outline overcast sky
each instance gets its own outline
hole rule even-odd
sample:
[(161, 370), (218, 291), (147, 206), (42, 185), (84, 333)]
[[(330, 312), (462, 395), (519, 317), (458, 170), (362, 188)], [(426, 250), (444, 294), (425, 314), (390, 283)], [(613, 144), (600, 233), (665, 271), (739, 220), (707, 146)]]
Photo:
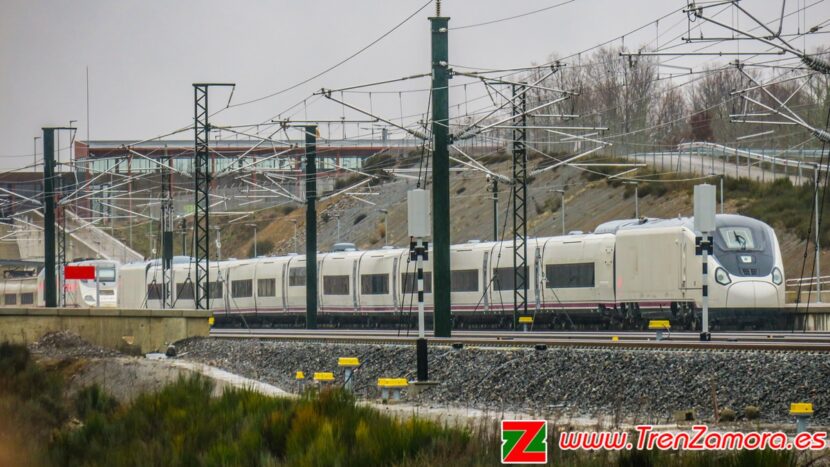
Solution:
[[(67, 124), (78, 119), (79, 139), (108, 139), (146, 139), (193, 123), (193, 81), (236, 82), (233, 104), (264, 96), (308, 78), (365, 46), (418, 9), (427, 0), (199, 1), (75, 0), (0, 0), (0, 159), (0, 167), (18, 167), (30, 163), (33, 143), (42, 126)], [(522, 18), (489, 25), (450, 31), (450, 64), (487, 68), (509, 68), (544, 62), (551, 53), (567, 55), (632, 30), (686, 4), (685, 0), (576, 0), (571, 3)], [(432, 4), (386, 38), (341, 67), (290, 92), (220, 113), (213, 123), (230, 125), (259, 122), (275, 116), (322, 87), (333, 88), (429, 72), (429, 16), (435, 13)], [(442, 9), (452, 28), (489, 21), (552, 6), (565, 0), (444, 0)], [(424, 111), (424, 93), (399, 99), (396, 93), (348, 96), (360, 105), (393, 116)], [(653, 40), (659, 29), (678, 24), (685, 28), (685, 18), (680, 13), (625, 40), (628, 46)], [(339, 118), (341, 108), (322, 101), (306, 108), (309, 119)], [(756, 0), (744, 4), (764, 19), (776, 16), (780, 0)], [(806, 20), (830, 18), (830, 6), (823, 1), (812, 8)], [(85, 67), (89, 68), (90, 92), (90, 129), (86, 127)], [(212, 111), (224, 106), (228, 96), (221, 90), (211, 94)], [(428, 80), (405, 85), (410, 89), (426, 87)], [(181, 136), (192, 139), (192, 131)]]

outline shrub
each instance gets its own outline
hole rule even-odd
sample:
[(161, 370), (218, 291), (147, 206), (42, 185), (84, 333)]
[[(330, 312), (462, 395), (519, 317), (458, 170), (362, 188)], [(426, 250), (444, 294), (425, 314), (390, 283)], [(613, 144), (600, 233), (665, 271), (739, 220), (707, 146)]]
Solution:
[(736, 411), (727, 407), (722, 409), (719, 414), (718, 420), (721, 422), (730, 422), (735, 421), (736, 417)]
[(83, 389), (75, 396), (75, 409), (79, 417), (83, 419), (90, 417), (94, 413), (99, 413), (103, 415), (110, 415), (117, 409), (118, 403), (116, 399), (107, 394), (96, 384)]
[(357, 183), (365, 178), (365, 177), (359, 174), (354, 174), (350, 176), (343, 178), (337, 178), (334, 185), (334, 190), (341, 190)]
[(179, 380), (158, 393), (140, 395), (128, 409), (102, 415), (97, 411), (80, 430), (60, 433), (52, 449), (54, 461), (62, 465), (135, 464), (135, 454), (140, 452), (142, 465), (389, 465), (424, 460), (426, 464), (443, 463), (448, 453), (476, 453), (467, 448), (472, 438), (466, 431), (448, 428), (433, 422), (416, 418), (402, 420), (386, 416), (371, 408), (356, 405), (352, 395), (341, 389), (308, 392), (298, 400), (271, 398), (248, 390), (228, 389), (218, 398), (211, 397), (213, 385), (202, 377)]
[(298, 208), (297, 207), (297, 206), (293, 204), (283, 204), (285, 205), (280, 206), (279, 210), (280, 214), (285, 215), (287, 215), (291, 213)]
[(760, 418), (760, 410), (757, 406), (749, 405), (744, 408), (744, 415), (747, 420), (756, 420)]

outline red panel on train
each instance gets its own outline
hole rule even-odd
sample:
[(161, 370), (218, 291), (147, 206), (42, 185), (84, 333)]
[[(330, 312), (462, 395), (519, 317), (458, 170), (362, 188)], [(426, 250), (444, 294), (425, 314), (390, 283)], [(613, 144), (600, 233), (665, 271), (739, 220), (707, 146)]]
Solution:
[(94, 280), (96, 277), (95, 266), (66, 266), (64, 270), (64, 275), (65, 279), (86, 280)]

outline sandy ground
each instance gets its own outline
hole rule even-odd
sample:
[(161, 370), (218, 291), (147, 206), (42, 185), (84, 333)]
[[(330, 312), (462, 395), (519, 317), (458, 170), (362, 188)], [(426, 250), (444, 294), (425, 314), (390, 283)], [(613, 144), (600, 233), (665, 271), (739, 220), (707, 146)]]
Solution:
[(73, 394), (87, 386), (96, 384), (120, 401), (130, 401), (142, 393), (156, 391), (180, 378), (184, 378), (200, 373), (215, 383), (214, 395), (219, 395), (227, 388), (247, 388), (267, 395), (292, 397), (290, 394), (274, 386), (229, 373), (220, 369), (199, 363), (172, 359), (124, 357), (115, 357), (111, 358), (98, 358), (79, 361), (68, 383), (68, 394)]

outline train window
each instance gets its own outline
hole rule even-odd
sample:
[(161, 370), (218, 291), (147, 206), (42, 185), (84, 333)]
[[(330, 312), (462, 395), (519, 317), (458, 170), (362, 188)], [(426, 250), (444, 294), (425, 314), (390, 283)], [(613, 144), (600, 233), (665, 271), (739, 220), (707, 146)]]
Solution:
[(162, 296), (162, 284), (156, 283), (152, 283), (147, 286), (147, 300), (160, 300)]
[(257, 295), (260, 297), (272, 297), (276, 296), (276, 279), (258, 279), (257, 286)]
[[(494, 290), (515, 290), (514, 279), (514, 267), (508, 267), (506, 268), (495, 268), (493, 271), (493, 286)], [(525, 266), (525, 278), (529, 290), (531, 287), (530, 277), (528, 275), (528, 270)]]
[(389, 293), (389, 274), (365, 274), (361, 276), (361, 293), (367, 295), (383, 295)]
[(223, 298), (223, 290), (224, 282), (209, 282), (209, 298), (216, 299)]
[(479, 288), (478, 284), (479, 276), (478, 270), (474, 269), (470, 270), (455, 270), (451, 271), (451, 292), (476, 292)]
[(22, 293), (20, 298), (20, 303), (23, 305), (29, 305), (34, 303), (34, 294), (30, 292), (28, 293)]
[(248, 279), (244, 280), (233, 280), (231, 286), (232, 297), (237, 298), (243, 298), (252, 297), (253, 293), (253, 286), (252, 279)]
[(332, 276), (323, 276), (323, 295), (349, 295), (349, 275), (332, 275)]
[(190, 300), (194, 300), (194, 286), (193, 282), (187, 282), (185, 283), (178, 283), (176, 286), (176, 295), (177, 299)]
[(114, 268), (98, 268), (97, 272), (98, 282), (111, 282), (115, 280), (116, 272)]
[(722, 227), (717, 229), (724, 240), (727, 249), (734, 250), (751, 250), (756, 248), (751, 229), (744, 227)]
[(306, 286), (306, 267), (295, 267), (289, 269), (289, 286)]
[[(401, 281), (403, 285), (403, 294), (417, 293), (417, 273), (413, 272), (409, 272), (407, 273), (402, 273), (401, 277)], [(432, 293), (432, 279), (431, 272), (424, 272), (424, 293)]]
[(16, 294), (5, 294), (4, 297), (4, 304), (7, 305), (16, 305), (17, 303), (17, 298)]
[(546, 288), (586, 288), (595, 286), (595, 267), (594, 263), (576, 263), (574, 264), (550, 264), (546, 265)]

